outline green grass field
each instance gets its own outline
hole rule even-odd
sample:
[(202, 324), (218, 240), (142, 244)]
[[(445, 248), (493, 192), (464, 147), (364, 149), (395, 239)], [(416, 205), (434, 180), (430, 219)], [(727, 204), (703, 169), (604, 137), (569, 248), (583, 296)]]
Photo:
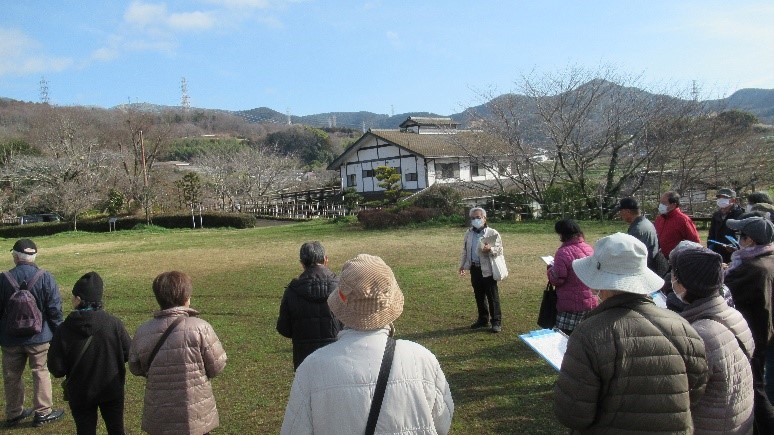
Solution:
[[(455, 407), (452, 432), (457, 434), (558, 433), (565, 431), (553, 418), (552, 389), (557, 373), (518, 339), (518, 334), (537, 328), (535, 319), (545, 281), (545, 267), (539, 256), (554, 253), (559, 244), (552, 222), (492, 224), (502, 233), (510, 277), (500, 284), (504, 331), (499, 334), (467, 329), (477, 316), (469, 278), (456, 275), (464, 227), (455, 226), (416, 228), (385, 231), (364, 231), (349, 225), (318, 221), (244, 230), (206, 230), (125, 231), (98, 234), (68, 233), (35, 239), (39, 247), (38, 264), (54, 274), (62, 290), (65, 313), (69, 312), (71, 286), (84, 273), (94, 269), (105, 279), (105, 308), (123, 320), (130, 334), (158, 308), (151, 290), (152, 279), (162, 271), (181, 270), (192, 276), (194, 289), (191, 305), (214, 326), (229, 356), (226, 370), (213, 381), (222, 425), (215, 433), (232, 434), (278, 433), (293, 376), (290, 340), (280, 336), (274, 329), (284, 285), (301, 272), (297, 251), (304, 241), (319, 240), (326, 246), (331, 268), (338, 273), (345, 261), (362, 252), (380, 256), (392, 267), (405, 296), (405, 310), (396, 323), (397, 338), (417, 341), (436, 354), (451, 386)], [(144, 379), (129, 375), (127, 382), (126, 426), (128, 434), (140, 434)], [(9, 432), (20, 434), (75, 434), (75, 426), (68, 412), (64, 420), (36, 430), (26, 423)], [(582, 222), (589, 242), (626, 227), (622, 222)], [(57, 380), (53, 380), (55, 405), (67, 409)], [(9, 253), (2, 269), (13, 267)], [(30, 406), (29, 374), (27, 370), (28, 396), (25, 406)], [(15, 240), (6, 239), (2, 241), (8, 250)]]

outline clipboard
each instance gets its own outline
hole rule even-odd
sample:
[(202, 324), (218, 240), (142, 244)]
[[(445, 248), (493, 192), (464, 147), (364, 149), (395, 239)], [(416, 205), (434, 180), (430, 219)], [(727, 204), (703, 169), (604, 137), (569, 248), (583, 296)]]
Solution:
[(555, 370), (560, 371), (562, 361), (567, 348), (568, 336), (558, 329), (543, 329), (532, 331), (519, 335), (520, 339), (525, 342), (528, 346), (551, 365)]

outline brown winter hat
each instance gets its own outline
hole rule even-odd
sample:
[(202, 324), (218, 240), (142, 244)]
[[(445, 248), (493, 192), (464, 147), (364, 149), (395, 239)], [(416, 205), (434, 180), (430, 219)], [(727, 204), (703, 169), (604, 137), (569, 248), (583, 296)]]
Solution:
[(398, 318), (403, 310), (404, 298), (392, 271), (380, 257), (364, 254), (360, 254), (344, 264), (340, 276), (338, 291), (332, 292), (328, 298), (328, 304), (335, 317), (348, 327), (359, 330), (368, 330), (379, 329), (388, 325)]
[(711, 296), (719, 295), (723, 284), (722, 257), (717, 253), (703, 247), (699, 248), (684, 249), (679, 251), (673, 260), (670, 252), (670, 261), (673, 268), (672, 272), (677, 280), (685, 287), (688, 293), (700, 298)]

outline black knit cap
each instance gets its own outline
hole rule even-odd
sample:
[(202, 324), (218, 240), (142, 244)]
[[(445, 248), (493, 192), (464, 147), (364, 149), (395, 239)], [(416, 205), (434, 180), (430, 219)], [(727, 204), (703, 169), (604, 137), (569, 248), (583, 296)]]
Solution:
[(91, 302), (101, 302), (103, 294), (103, 282), (100, 276), (95, 272), (88, 272), (81, 277), (75, 284), (72, 291), (73, 295), (80, 297), (82, 301)]
[(678, 252), (676, 258), (672, 259), (670, 254), (670, 261), (673, 267), (673, 273), (677, 279), (686, 289), (688, 293), (698, 298), (702, 298), (715, 295), (719, 295), (723, 284), (722, 261), (722, 257), (717, 253), (706, 248), (695, 248), (685, 249)]

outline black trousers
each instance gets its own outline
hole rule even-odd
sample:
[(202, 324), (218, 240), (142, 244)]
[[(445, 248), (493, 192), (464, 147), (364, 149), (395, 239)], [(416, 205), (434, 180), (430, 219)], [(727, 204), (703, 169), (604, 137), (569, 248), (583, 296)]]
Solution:
[(472, 265), (470, 269), (471, 282), (474, 292), (478, 313), (478, 321), (482, 323), (490, 321), (492, 325), (501, 325), (501, 311), (498, 286), (496, 281), (491, 276), (483, 278), (481, 268), (478, 266)]
[(70, 401), (69, 403), (71, 412), (76, 425), (77, 435), (96, 435), (97, 417), (98, 408), (106, 425), (108, 435), (124, 435), (124, 398), (123, 397), (112, 401), (96, 403), (79, 403), (79, 401)]

